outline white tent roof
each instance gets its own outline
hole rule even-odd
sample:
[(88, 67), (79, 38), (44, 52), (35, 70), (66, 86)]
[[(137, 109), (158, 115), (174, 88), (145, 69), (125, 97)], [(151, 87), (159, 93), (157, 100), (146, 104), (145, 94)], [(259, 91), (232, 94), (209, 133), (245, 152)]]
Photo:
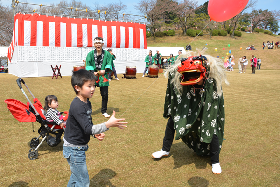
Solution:
[(153, 56), (156, 52), (157, 49), (161, 54), (163, 56), (170, 56), (170, 54), (174, 54), (172, 55), (174, 56), (178, 55), (178, 51), (181, 50), (182, 50), (183, 54), (185, 50), (184, 51), (184, 47), (147, 47), (148, 50), (152, 50), (152, 52)]
[(8, 47), (0, 47), (0, 57), (7, 57), (8, 49)]

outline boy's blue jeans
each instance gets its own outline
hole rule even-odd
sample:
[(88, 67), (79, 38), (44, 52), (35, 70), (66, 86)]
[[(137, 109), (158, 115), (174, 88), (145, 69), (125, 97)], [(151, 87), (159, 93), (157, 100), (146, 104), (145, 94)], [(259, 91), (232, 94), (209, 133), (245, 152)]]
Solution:
[(68, 183), (67, 187), (88, 187), (90, 182), (86, 163), (86, 158), (85, 151), (89, 150), (88, 149), (88, 145), (87, 147), (73, 147), (63, 146), (63, 157), (67, 159), (68, 163), (70, 166), (71, 174), (70, 179)]

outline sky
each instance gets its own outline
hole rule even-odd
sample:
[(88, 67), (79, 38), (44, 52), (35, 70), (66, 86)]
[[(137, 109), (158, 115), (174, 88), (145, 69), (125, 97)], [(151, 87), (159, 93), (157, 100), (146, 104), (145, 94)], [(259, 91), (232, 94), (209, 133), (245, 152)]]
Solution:
[[(278, 0), (258, 0), (254, 9), (261, 9), (263, 10), (268, 9), (269, 11), (274, 10), (279, 10), (280, 5), (280, 1)], [(138, 14), (137, 10), (135, 8), (141, 0), (121, 0), (121, 2), (127, 6), (125, 13), (129, 13)], [(83, 3), (91, 7), (95, 7), (95, 4), (100, 4), (98, 5), (103, 6), (107, 4), (119, 2), (120, 1), (114, 0), (106, 0), (106, 3), (103, 3), (99, 1), (95, 0), (81, 0)], [(56, 4), (61, 1), (59, 0), (19, 0), (22, 2), (26, 2), (39, 4), (43, 3), (42, 4), (50, 5), (48, 4), (54, 3)], [(6, 6), (11, 4), (12, 0), (0, 0), (1, 4)], [(197, 0), (199, 6), (200, 5), (201, 5), (207, 1), (208, 0)], [(66, 0), (69, 2), (72, 0)], [(225, 0), (221, 0), (223, 1)], [(235, 0), (237, 1), (239, 0)]]

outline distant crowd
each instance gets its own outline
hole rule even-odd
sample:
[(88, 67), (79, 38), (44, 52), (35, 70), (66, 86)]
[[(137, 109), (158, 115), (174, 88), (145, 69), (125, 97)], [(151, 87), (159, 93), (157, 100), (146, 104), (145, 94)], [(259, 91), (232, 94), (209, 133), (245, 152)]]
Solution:
[(276, 49), (280, 47), (279, 44), (280, 44), (279, 41), (275, 42), (275, 44), (272, 40), (272, 42), (269, 41), (265, 42), (267, 43), (263, 42), (263, 46), (262, 44), (263, 50), (266, 46), (268, 49), (273, 49), (275, 46), (275, 50)]
[[(252, 74), (255, 74), (255, 70), (257, 69), (260, 70), (261, 64), (261, 60), (260, 58), (256, 58), (253, 54), (251, 59), (250, 59), (252, 70)], [(246, 67), (248, 64), (248, 58), (247, 60), (246, 56), (243, 56), (241, 59), (240, 57), (238, 63), (239, 73), (245, 73), (246, 71)]]

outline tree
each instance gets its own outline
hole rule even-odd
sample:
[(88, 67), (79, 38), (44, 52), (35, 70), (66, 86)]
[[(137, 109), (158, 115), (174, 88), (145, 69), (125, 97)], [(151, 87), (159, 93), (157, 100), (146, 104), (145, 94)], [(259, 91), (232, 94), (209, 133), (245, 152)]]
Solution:
[(256, 27), (260, 26), (258, 27), (266, 28), (269, 22), (269, 18), (271, 18), (272, 14), (267, 10), (263, 10), (259, 9), (261, 10), (253, 10), (251, 14), (250, 14), (252, 22), (252, 29), (253, 31)]
[(208, 15), (208, 5), (209, 1), (206, 2), (202, 5), (197, 8), (195, 12), (195, 14), (200, 14), (204, 13), (204, 14)]
[(231, 19), (231, 21), (230, 25), (234, 26), (233, 27), (231, 37), (234, 37), (234, 31), (236, 30), (237, 24), (239, 21), (239, 20), (241, 17), (244, 11), (250, 8), (253, 8), (255, 5), (257, 1), (258, 0), (249, 0), (249, 1), (245, 8), (238, 14)]
[(9, 46), (12, 40), (13, 32), (13, 23), (14, 25), (13, 18), (13, 12), (11, 8), (10, 7), (2, 6), (2, 4), (0, 4), (0, 38), (1, 38), (0, 42), (0, 46)]
[(176, 10), (177, 18), (177, 23), (181, 28), (183, 32), (185, 35), (188, 28), (189, 26), (190, 28), (190, 24), (192, 21), (194, 17), (195, 19), (195, 11), (197, 7), (197, 2), (190, 0), (184, 0), (180, 5), (179, 3)]
[[(112, 3), (105, 6), (103, 6), (99, 9), (103, 11), (103, 12), (106, 11), (106, 14), (103, 14), (106, 21), (107, 20), (118, 20), (120, 19), (119, 15), (121, 15), (121, 18), (125, 16), (124, 11), (127, 7), (128, 6), (124, 5), (120, 0), (119, 3)], [(127, 15), (126, 18), (128, 18)]]

